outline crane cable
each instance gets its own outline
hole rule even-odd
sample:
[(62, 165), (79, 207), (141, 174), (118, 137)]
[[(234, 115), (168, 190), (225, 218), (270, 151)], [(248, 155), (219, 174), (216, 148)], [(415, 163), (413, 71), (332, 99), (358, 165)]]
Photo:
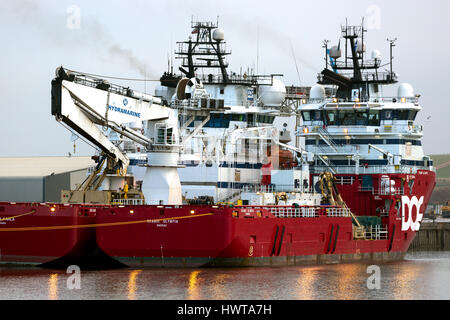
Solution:
[[(188, 216), (174, 217), (169, 218), (149, 219), (133, 221), (117, 222), (106, 223), (94, 224), (72, 225), (62, 226), (56, 226), (34, 227), (8, 228), (0, 228), (0, 232), (23, 231), (34, 231), (53, 230), (76, 229), (85, 228), (102, 227), (121, 226), (126, 225), (148, 223), (152, 223), (167, 220), (176, 220), (194, 218), (209, 216), (213, 215), (213, 213), (207, 213), (205, 214), (200, 214)], [(5, 219), (10, 219), (14, 217), (9, 217)], [(26, 214), (22, 214), (21, 217)]]

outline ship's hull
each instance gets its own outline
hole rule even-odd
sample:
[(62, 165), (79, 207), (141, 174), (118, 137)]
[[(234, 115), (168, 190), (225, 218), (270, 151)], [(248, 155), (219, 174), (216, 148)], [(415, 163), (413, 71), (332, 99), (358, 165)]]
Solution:
[[(273, 266), (362, 261), (385, 261), (402, 259), (415, 235), (414, 231), (408, 231), (406, 237), (393, 229), (400, 230), (402, 222), (393, 218), (391, 222), (389, 236), (382, 240), (355, 240), (353, 236), (352, 217), (332, 217), (328, 216), (304, 217), (276, 217), (262, 207), (211, 208), (207, 206), (201, 207), (159, 208), (146, 206), (103, 209), (97, 212), (97, 224), (107, 224), (120, 221), (136, 221), (135, 225), (124, 228), (120, 226), (97, 228), (97, 243), (104, 252), (126, 265), (134, 267), (165, 267), (232, 266)], [(130, 216), (129, 210), (133, 210), (133, 217)], [(281, 206), (277, 209), (291, 209)], [(256, 215), (258, 211), (262, 212), (261, 216)], [(147, 219), (147, 223), (138, 223)], [(191, 209), (197, 212), (191, 214)], [(160, 210), (164, 211), (163, 217)]]
[[(435, 185), (435, 172), (427, 170), (419, 170), (414, 174), (401, 173), (391, 174), (361, 174), (357, 175), (351, 174), (339, 175), (337, 178), (337, 185), (339, 192), (347, 206), (357, 215), (376, 215), (385, 204), (386, 200), (390, 200), (402, 202), (402, 197), (422, 199), (420, 208), (420, 212), (424, 214), (428, 203)], [(380, 183), (384, 176), (395, 183), (392, 191), (382, 187)], [(363, 181), (369, 182), (365, 185)]]
[(0, 264), (25, 264), (38, 265), (48, 263), (64, 257), (81, 257), (85, 254), (86, 248), (95, 238), (95, 229), (81, 227), (95, 222), (95, 217), (88, 207), (56, 204), (22, 203), (0, 203)]
[(377, 189), (381, 175), (371, 175), (372, 188), (364, 188), (363, 176), (347, 175), (353, 183), (338, 183), (338, 188), (348, 206), (359, 216), (380, 218), (380, 232), (371, 234), (370, 240), (355, 239), (352, 218), (344, 215), (334, 214), (325, 207), (316, 208), (312, 217), (304, 207), (278, 206), (257, 207), (253, 206), (102, 206), (0, 203), (0, 262), (40, 264), (63, 258), (84, 258), (93, 242), (100, 252), (128, 266), (137, 267), (145, 266), (158, 267), (239, 266), (271, 266), (349, 262), (356, 261), (386, 261), (403, 259), (420, 225), (421, 216), (424, 212), (434, 186), (435, 176), (433, 171), (420, 171), (414, 175), (388, 175), (389, 179), (397, 181), (400, 189), (385, 193)]

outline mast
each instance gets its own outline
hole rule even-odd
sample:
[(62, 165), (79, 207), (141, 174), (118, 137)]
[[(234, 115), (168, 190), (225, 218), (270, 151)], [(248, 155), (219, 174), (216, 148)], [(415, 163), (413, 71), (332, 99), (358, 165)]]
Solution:
[[(228, 63), (224, 58), (232, 53), (226, 50), (224, 38), (222, 29), (218, 29), (218, 23), (208, 22), (197, 22), (191, 21), (191, 25), (192, 31), (188, 41), (177, 42), (179, 49), (174, 53), (178, 56), (175, 58), (183, 60), (179, 69), (185, 76), (190, 78), (195, 77), (198, 70), (207, 70), (210, 81), (214, 76), (210, 71), (216, 69), (220, 70), (220, 82), (225, 85), (229, 84), (229, 77), (227, 71)], [(191, 39), (194, 34), (195, 40)]]
[[(359, 99), (369, 99), (369, 88), (371, 84), (392, 84), (397, 82), (396, 76), (392, 69), (392, 50), (395, 40), (388, 40), (390, 43), (391, 59), (390, 64), (391, 66), (390, 71), (382, 72), (378, 70), (381, 67), (379, 55), (369, 60), (364, 60), (365, 50), (364, 35), (367, 30), (364, 27), (364, 18), (360, 26), (348, 26), (350, 25), (341, 26), (341, 37), (345, 42), (345, 52), (344, 61), (338, 60), (341, 56), (340, 45), (340, 39), (338, 46), (334, 46), (329, 49), (330, 60), (333, 59), (331, 68), (329, 68), (328, 59), (326, 59), (325, 68), (319, 75), (318, 84), (337, 85), (338, 89), (335, 96), (346, 101), (351, 101), (354, 97), (351, 93), (357, 89), (360, 93)], [(328, 54), (328, 41), (324, 41), (324, 46)]]

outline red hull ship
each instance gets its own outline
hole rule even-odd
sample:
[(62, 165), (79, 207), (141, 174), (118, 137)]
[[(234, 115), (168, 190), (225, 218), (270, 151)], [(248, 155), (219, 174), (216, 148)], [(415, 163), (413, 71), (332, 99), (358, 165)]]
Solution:
[(83, 206), (43, 203), (0, 203), (0, 242), (1, 246), (0, 263), (25, 264), (32, 264), (37, 265), (49, 263), (63, 257), (80, 257), (87, 254), (84, 250), (86, 246), (95, 236), (95, 229), (89, 228), (83, 226), (95, 223), (95, 211), (91, 210), (90, 206)]
[[(364, 239), (355, 239), (352, 220), (341, 208), (330, 206), (206, 206), (104, 206), (82, 205), (0, 203), (2, 224), (0, 231), (1, 263), (27, 263), (40, 264), (50, 262), (62, 257), (68, 259), (83, 258), (94, 240), (103, 253), (128, 266), (190, 267), (201, 266), (265, 266), (362, 261), (385, 261), (402, 259), (415, 235), (413, 228), (404, 229), (405, 220), (395, 206), (381, 218), (384, 228), (366, 234)], [(371, 195), (362, 203), (349, 202), (351, 210), (376, 212), (377, 202), (400, 201), (403, 193), (418, 197), (425, 196), (425, 205), (430, 196), (435, 177), (433, 172), (424, 171), (417, 174), (417, 184), (423, 188), (416, 188), (412, 194), (406, 185), (402, 194), (379, 194), (377, 200)], [(344, 196), (348, 193), (365, 192), (356, 183), (340, 190)], [(420, 211), (412, 210), (411, 220), (415, 222), (426, 206), (421, 206)]]
[[(402, 230), (403, 219), (393, 205), (389, 213), (382, 218), (382, 223), (386, 228), (367, 233), (363, 239), (355, 239), (352, 218), (338, 207), (326, 206), (309, 207), (281, 206), (146, 206), (104, 206), (1, 203), (3, 224), (0, 230), (1, 263), (25, 263), (40, 264), (50, 262), (62, 257), (68, 259), (83, 258), (94, 240), (103, 253), (128, 266), (164, 266), (183, 267), (206, 266), (265, 266), (362, 261), (385, 261), (402, 259), (415, 235), (412, 229)], [(424, 175), (423, 186), (434, 182), (434, 173)], [(383, 200), (398, 201), (398, 195), (382, 195)], [(417, 221), (417, 211), (413, 211), (412, 220)], [(364, 208), (370, 207), (370, 200)]]
[[(327, 66), (319, 77), (319, 84), (311, 88), (308, 102), (302, 100), (297, 110), (303, 121), (303, 130), (296, 131), (298, 136), (305, 138), (306, 149), (287, 145), (286, 129), (278, 131), (266, 122), (274, 119), (260, 117), (268, 111), (252, 104), (252, 115), (242, 116), (242, 108), (223, 107), (223, 100), (210, 98), (194, 73), (197, 67), (186, 58), (187, 78), (175, 77), (171, 72), (162, 78), (178, 97), (168, 108), (166, 101), (59, 67), (52, 83), (52, 114), (99, 148), (98, 164), (88, 179), (75, 191), (62, 191), (63, 204), (0, 202), (0, 263), (53, 264), (77, 264), (86, 259), (100, 266), (109, 259), (127, 266), (187, 267), (206, 266), (269, 266), (362, 261), (386, 261), (403, 259), (419, 227), (435, 183), (435, 173), (431, 159), (423, 155), (421, 145), (422, 129), (414, 125), (415, 116), (421, 109), (410, 85), (400, 85), (397, 97), (388, 99), (381, 97), (377, 86), (396, 82), (396, 74), (377, 72), (369, 78), (361, 70), (380, 68), (380, 56), (376, 51), (371, 60), (364, 60), (363, 27), (344, 26), (341, 34), (350, 44), (352, 58), (345, 52), (345, 63), (339, 60), (341, 46), (326, 48)], [(178, 171), (179, 140), (185, 143), (209, 123), (213, 130), (234, 129), (245, 122), (256, 136), (256, 120), (267, 121), (260, 127), (275, 131), (286, 140), (281, 141), (275, 137), (257, 136), (259, 140), (271, 141), (272, 152), (263, 163), (251, 163), (248, 150), (242, 153), (243, 163), (203, 161), (197, 168), (217, 175), (205, 184), (191, 173), (191, 190), (216, 185), (214, 192), (225, 196), (218, 200), (206, 195), (195, 199), (183, 199)], [(227, 84), (253, 96), (257, 76), (228, 79), (221, 49), (223, 32), (214, 25), (200, 23), (194, 26), (198, 34), (211, 37), (204, 44), (217, 43), (217, 65), (223, 74), (217, 85)], [(136, 142), (146, 149), (146, 158), (140, 169), (145, 171), (139, 190), (127, 189), (130, 178), (125, 173), (131, 161), (100, 127), (107, 128), (127, 138), (127, 147)], [(180, 53), (192, 58), (194, 54), (191, 39), (180, 47)], [(180, 120), (176, 112), (189, 111), (181, 128), (188, 131), (183, 139), (179, 136)], [(330, 98), (321, 84), (338, 86)], [(243, 138), (243, 146), (249, 148), (251, 135)], [(138, 120), (147, 126), (125, 126)], [(267, 146), (258, 143), (255, 149), (270, 150)], [(214, 85), (214, 78), (211, 74), (209, 86)], [(340, 71), (352, 70), (352, 76)], [(228, 181), (219, 181), (225, 175)]]

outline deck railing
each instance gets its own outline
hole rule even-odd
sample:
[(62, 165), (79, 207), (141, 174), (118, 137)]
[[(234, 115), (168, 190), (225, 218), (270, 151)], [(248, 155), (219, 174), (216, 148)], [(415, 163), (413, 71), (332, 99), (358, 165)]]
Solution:
[(144, 205), (145, 203), (144, 199), (114, 199), (112, 202), (113, 205)]
[(365, 235), (365, 239), (368, 240), (384, 240), (388, 239), (388, 226), (386, 225), (371, 225), (366, 227)]
[(238, 206), (235, 208), (241, 208), (245, 210), (250, 210), (258, 212), (261, 212), (261, 210), (266, 210), (273, 214), (276, 218), (313, 218), (322, 216), (323, 217), (350, 217), (350, 210), (346, 208), (337, 207), (333, 206), (303, 206), (299, 207), (287, 206)]

